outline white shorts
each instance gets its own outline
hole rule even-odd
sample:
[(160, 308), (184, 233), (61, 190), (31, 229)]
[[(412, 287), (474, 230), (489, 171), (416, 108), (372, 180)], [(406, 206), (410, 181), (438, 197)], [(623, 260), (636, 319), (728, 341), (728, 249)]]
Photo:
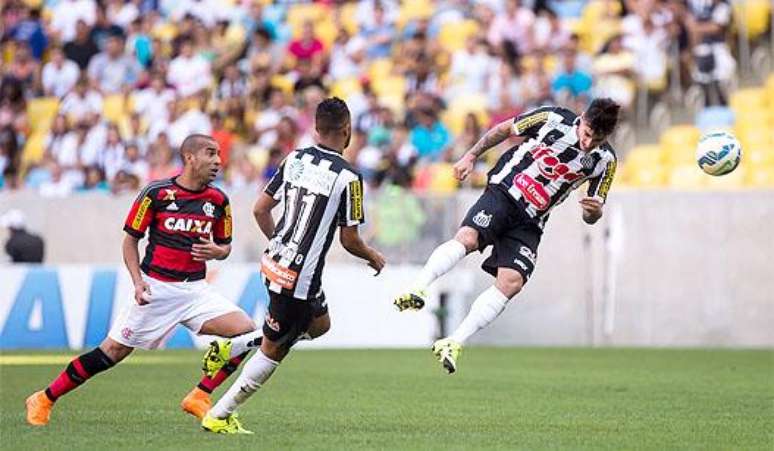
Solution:
[(143, 275), (143, 279), (150, 285), (150, 296), (148, 304), (139, 306), (132, 297), (130, 304), (125, 307), (112, 326), (108, 336), (113, 340), (127, 346), (145, 349), (155, 349), (161, 346), (173, 333), (177, 325), (181, 324), (198, 334), (206, 321), (236, 311), (241, 311), (239, 307), (218, 293), (204, 280), (189, 282), (165, 282)]

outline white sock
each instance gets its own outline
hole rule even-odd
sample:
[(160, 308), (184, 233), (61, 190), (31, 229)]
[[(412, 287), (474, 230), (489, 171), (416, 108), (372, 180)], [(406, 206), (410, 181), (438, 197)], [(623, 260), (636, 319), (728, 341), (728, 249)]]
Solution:
[(247, 351), (258, 348), (260, 345), (257, 339), (263, 336), (262, 328), (260, 326), (258, 329), (252, 332), (234, 337), (230, 339), (232, 344), (230, 354), (230, 358), (235, 357)]
[(219, 419), (225, 419), (231, 414), (268, 380), (280, 363), (266, 357), (259, 349), (254, 356), (248, 360), (238, 378), (233, 384), (214, 406), (210, 409), (210, 415)]
[(467, 339), (476, 332), (489, 324), (503, 312), (509, 300), (501, 291), (493, 286), (481, 293), (471, 306), (469, 313), (449, 338), (463, 345)]
[(457, 263), (465, 257), (467, 253), (464, 245), (455, 239), (452, 239), (438, 246), (433, 252), (420, 272), (415, 284), (415, 287), (419, 289), (426, 289), (431, 283), (454, 267)]

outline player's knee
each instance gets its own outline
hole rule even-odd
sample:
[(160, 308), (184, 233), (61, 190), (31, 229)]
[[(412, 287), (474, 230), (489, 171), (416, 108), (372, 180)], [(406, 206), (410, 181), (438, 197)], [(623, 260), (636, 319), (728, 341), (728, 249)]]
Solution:
[(523, 275), (515, 271), (500, 271), (497, 276), (497, 279), (495, 285), (504, 295), (510, 299), (517, 295), (522, 290), (524, 283)]
[(133, 348), (122, 344), (115, 341), (107, 337), (99, 346), (102, 351), (115, 363), (119, 362), (126, 358), (133, 350)]
[(261, 346), (261, 352), (268, 358), (278, 362), (282, 360), (288, 353), (292, 345), (288, 345), (287, 343), (279, 343), (269, 340), (264, 337)]
[(478, 247), (478, 232), (474, 229), (470, 227), (462, 227), (455, 236), (455, 240), (462, 243), (468, 253), (475, 251)]
[(315, 318), (308, 330), (309, 337), (313, 339), (320, 337), (329, 331), (331, 326), (330, 317), (327, 315)]

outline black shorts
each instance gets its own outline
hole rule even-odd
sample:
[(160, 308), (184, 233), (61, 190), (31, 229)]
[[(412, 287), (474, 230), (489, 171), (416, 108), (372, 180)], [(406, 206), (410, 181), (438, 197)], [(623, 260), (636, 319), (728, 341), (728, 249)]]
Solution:
[(303, 300), (269, 291), (270, 300), (263, 327), (263, 333), (265, 337), (273, 342), (290, 347), (294, 344), (299, 337), (307, 331), (313, 319), (329, 313), (324, 295), (312, 300)]
[(534, 270), (537, 257), (537, 251), (542, 235), (542, 231), (535, 220), (530, 218), (519, 207), (513, 199), (500, 188), (488, 186), (476, 202), (470, 209), (461, 225), (474, 228), (479, 234), (479, 252), (483, 250), (490, 245), (494, 246), (492, 252), (482, 265), (482, 269), (496, 277), (497, 268), (504, 267), (513, 269), (522, 274), (525, 284)]

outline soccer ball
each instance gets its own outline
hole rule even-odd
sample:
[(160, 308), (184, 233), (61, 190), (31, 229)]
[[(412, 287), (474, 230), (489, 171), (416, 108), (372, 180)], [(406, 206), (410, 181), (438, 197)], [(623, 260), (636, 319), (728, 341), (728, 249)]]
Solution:
[(722, 131), (716, 131), (704, 135), (699, 141), (696, 150), (696, 157), (699, 167), (706, 173), (713, 176), (719, 176), (727, 174), (736, 169), (740, 162), (742, 152), (740, 143), (732, 134)]

